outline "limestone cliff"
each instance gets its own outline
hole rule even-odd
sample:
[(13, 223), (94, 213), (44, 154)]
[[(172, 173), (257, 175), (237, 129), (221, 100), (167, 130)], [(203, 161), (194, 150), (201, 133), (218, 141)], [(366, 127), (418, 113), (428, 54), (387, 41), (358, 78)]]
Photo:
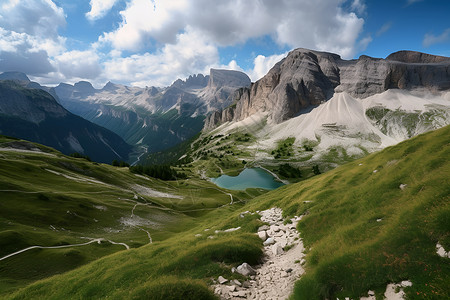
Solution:
[(210, 129), (221, 123), (229, 121), (238, 121), (259, 112), (266, 112), (269, 117), (269, 121), (273, 123), (280, 123), (299, 114), (301, 110), (312, 106), (316, 106), (332, 97), (335, 92), (346, 92), (356, 98), (362, 99), (385, 91), (389, 89), (416, 89), (443, 90), (450, 89), (450, 58), (411, 51), (402, 51), (391, 54), (385, 59), (362, 56), (358, 59), (352, 60), (344, 60), (335, 54), (304, 49), (296, 49), (289, 53), (286, 58), (277, 63), (265, 76), (247, 88), (242, 88), (234, 93), (233, 105), (219, 113), (211, 114), (206, 120), (204, 129)]

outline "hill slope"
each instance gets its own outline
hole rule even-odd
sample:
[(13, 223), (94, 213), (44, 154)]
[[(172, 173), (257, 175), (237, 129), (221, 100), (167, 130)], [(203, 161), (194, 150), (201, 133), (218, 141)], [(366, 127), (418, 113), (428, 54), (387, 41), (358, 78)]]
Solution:
[(193, 178), (182, 181), (163, 181), (132, 173), (126, 168), (120, 168), (88, 161), (84, 159), (68, 157), (48, 147), (21, 140), (0, 136), (0, 299), (6, 293), (40, 279), (68, 271), (113, 253), (142, 246), (151, 243), (157, 244), (175, 234), (195, 225), (194, 221), (199, 217), (216, 208), (230, 203), (230, 196), (237, 202), (247, 200), (251, 195), (241, 192), (230, 192), (221, 190), (209, 182)]
[(116, 134), (108, 130), (71, 113), (65, 109), (48, 93), (42, 90), (27, 88), (13, 81), (0, 81), (0, 133), (41, 143), (55, 148), (66, 154), (77, 152), (89, 156), (96, 161), (110, 163), (113, 159), (126, 160), (131, 150), (131, 146), (127, 144)]
[[(450, 175), (449, 146), (450, 126), (417, 137), (299, 183), (285, 186), (256, 198), (245, 206), (236, 205), (220, 208), (198, 220), (197, 225), (166, 240), (131, 251), (117, 253), (70, 272), (35, 283), (11, 295), (11, 299), (72, 297), (81, 298), (143, 298), (158, 295), (162, 297), (192, 299), (201, 297), (207, 299), (212, 297), (203, 282), (211, 283), (211, 278), (224, 275), (228, 278), (244, 278), (230, 272), (231, 267), (244, 262), (255, 264), (260, 256), (261, 240), (253, 234), (261, 223), (256, 220), (257, 215), (238, 216), (244, 210), (256, 210), (277, 206), (283, 208), (285, 216), (304, 214), (298, 226), (307, 249), (305, 273), (297, 284), (294, 295), (295, 299), (321, 299), (339, 297), (360, 297), (366, 295), (369, 289), (375, 290), (377, 297), (381, 297), (387, 283), (408, 280), (412, 281), (412, 286), (404, 289), (409, 298), (445, 299), (449, 297), (450, 265), (447, 258), (436, 255), (436, 245), (439, 241), (446, 250), (450, 249), (449, 221), (450, 217), (448, 173)], [(237, 226), (241, 229), (228, 233), (204, 233), (210, 229), (223, 229)], [(215, 238), (206, 238), (210, 234)]]

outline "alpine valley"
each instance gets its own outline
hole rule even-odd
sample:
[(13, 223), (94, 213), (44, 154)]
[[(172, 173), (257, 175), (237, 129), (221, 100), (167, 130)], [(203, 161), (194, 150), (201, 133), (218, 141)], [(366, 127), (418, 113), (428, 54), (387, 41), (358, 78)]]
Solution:
[[(346, 61), (336, 54), (299, 48), (292, 51), (259, 80), (253, 83), (244, 72), (214, 69), (207, 75), (198, 74), (174, 81), (171, 86), (142, 88), (109, 82), (99, 90), (87, 81), (48, 87), (32, 82), (23, 72), (0, 73), (0, 273), (0, 298), (6, 299), (306, 299), (449, 299), (450, 265), (450, 164), (450, 58), (411, 51), (395, 52), (384, 59), (365, 56)], [(243, 175), (251, 172), (255, 178), (261, 172), (277, 183), (273, 187), (245, 185), (251, 180)], [(238, 176), (239, 188), (220, 185), (218, 179)]]

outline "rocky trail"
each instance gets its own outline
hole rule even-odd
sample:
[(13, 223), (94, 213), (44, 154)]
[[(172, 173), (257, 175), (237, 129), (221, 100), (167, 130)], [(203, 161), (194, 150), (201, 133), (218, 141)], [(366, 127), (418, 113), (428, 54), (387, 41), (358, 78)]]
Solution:
[(222, 299), (287, 299), (293, 290), (294, 284), (304, 272), (302, 265), (306, 261), (302, 258), (305, 256), (303, 244), (296, 229), (297, 223), (302, 217), (294, 217), (285, 223), (282, 217), (282, 210), (278, 208), (272, 208), (267, 210), (258, 212), (261, 216), (262, 221), (269, 224), (263, 226), (258, 229), (258, 235), (264, 242), (264, 253), (263, 264), (252, 267), (245, 263), (232, 270), (248, 277), (247, 281), (241, 282), (237, 280), (228, 280), (220, 276), (214, 288), (214, 292)]

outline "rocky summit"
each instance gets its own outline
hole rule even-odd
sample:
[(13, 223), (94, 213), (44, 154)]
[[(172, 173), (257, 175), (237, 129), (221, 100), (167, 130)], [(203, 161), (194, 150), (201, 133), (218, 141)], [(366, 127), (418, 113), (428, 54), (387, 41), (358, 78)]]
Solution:
[(320, 104), (330, 99), (335, 93), (346, 92), (355, 98), (362, 99), (392, 89), (412, 90), (419, 89), (426, 89), (432, 91), (442, 91), (450, 88), (450, 58), (409, 51), (402, 51), (391, 54), (386, 59), (374, 58), (365, 55), (353, 60), (343, 60), (339, 55), (305, 49), (296, 49), (289, 53), (286, 58), (277, 63), (265, 76), (250, 86), (242, 88), (234, 94), (233, 105), (223, 110), (210, 114), (205, 123), (205, 128), (210, 129), (221, 123), (242, 120), (257, 113), (265, 112), (269, 114), (269, 120), (273, 123), (280, 123), (299, 114), (303, 110)]

